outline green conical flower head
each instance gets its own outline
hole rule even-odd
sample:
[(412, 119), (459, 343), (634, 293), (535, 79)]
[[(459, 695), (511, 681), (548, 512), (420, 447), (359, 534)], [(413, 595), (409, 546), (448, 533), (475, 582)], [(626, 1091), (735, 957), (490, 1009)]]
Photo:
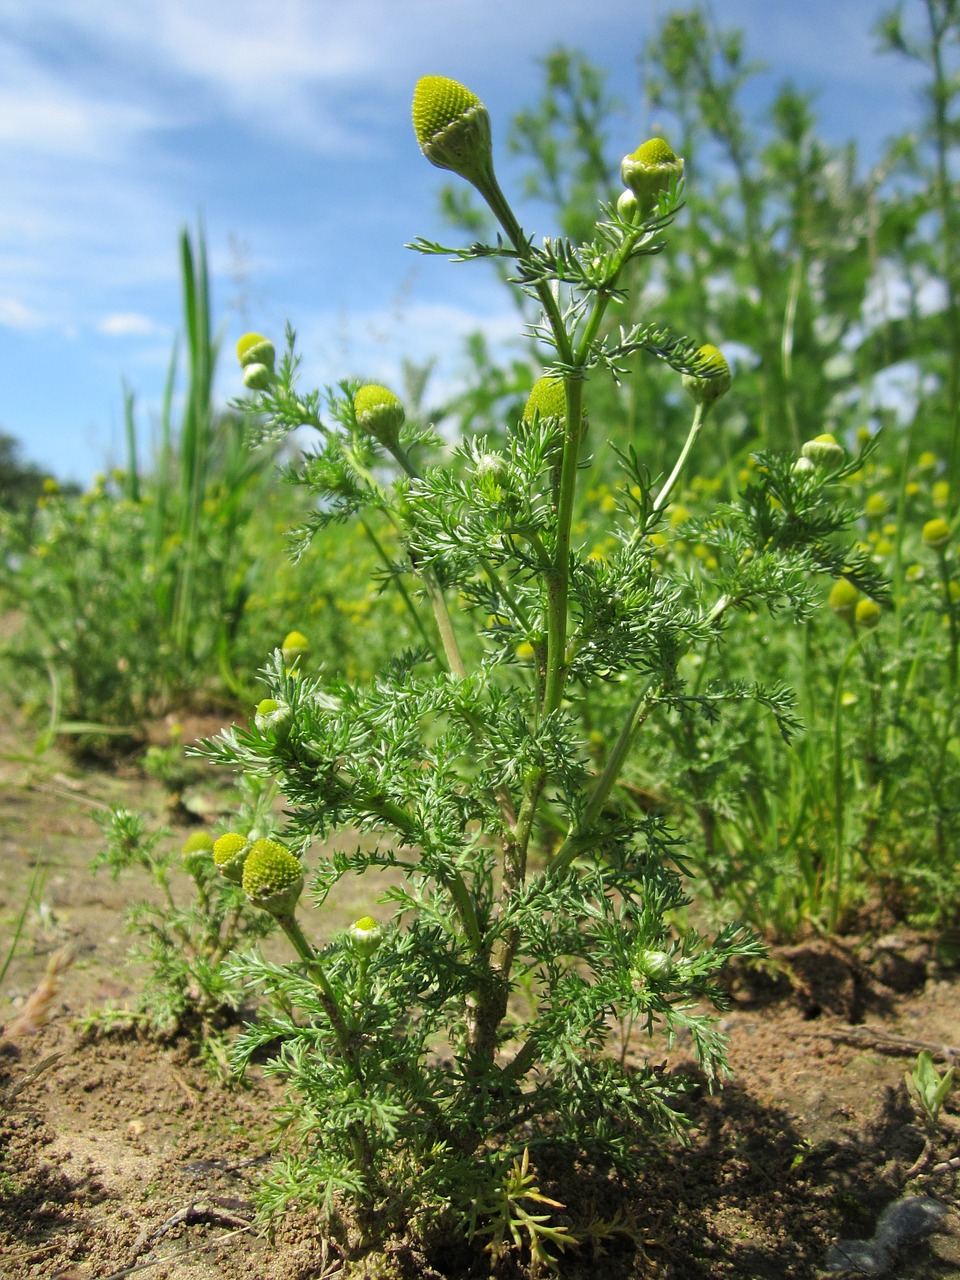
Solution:
[(275, 348), (273, 343), (267, 338), (260, 334), (251, 332), (244, 335), (239, 339), (236, 345), (236, 352), (240, 364), (244, 369), (253, 365), (264, 365), (271, 373), (275, 365)]
[(879, 624), (881, 616), (880, 606), (873, 600), (866, 598), (859, 601), (855, 610), (855, 620), (859, 626), (869, 629), (873, 629)]
[(951, 539), (951, 532), (949, 526), (943, 518), (934, 518), (924, 524), (922, 532), (922, 539), (925, 544), (936, 550), (941, 550), (947, 546)]
[(307, 655), (310, 649), (310, 643), (307, 637), (296, 629), (287, 634), (282, 643), (281, 650), (284, 663), (287, 668), (291, 668)]
[(244, 863), (242, 879), (243, 890), (253, 905), (276, 915), (287, 916), (292, 915), (303, 887), (303, 869), (299, 860), (279, 843), (269, 839), (260, 839), (251, 848)]
[(492, 175), (492, 149), (490, 119), (486, 108), (479, 98), (459, 82), (440, 76), (424, 76), (417, 83), (413, 98), (412, 115), (415, 132), (423, 155), (435, 166), (452, 171), (474, 183), (482, 182)]
[(212, 836), (208, 832), (200, 831), (190, 835), (182, 846), (181, 855), (185, 870), (195, 878), (203, 873), (203, 870), (211, 865), (214, 843)]
[(566, 402), (563, 378), (544, 376), (537, 380), (532, 389), (523, 412), (524, 422), (532, 423), (536, 413), (541, 418), (554, 418), (566, 422)]
[(835, 469), (841, 465), (845, 456), (843, 448), (836, 440), (832, 434), (824, 433), (805, 443), (801, 449), (801, 456), (808, 458), (817, 466), (830, 470)]
[(660, 194), (670, 189), (672, 183), (683, 174), (684, 160), (677, 156), (663, 138), (651, 138), (639, 146), (636, 151), (623, 158), (621, 165), (621, 177), (624, 184), (636, 196), (640, 212), (645, 216), (655, 208)]
[(847, 621), (852, 620), (860, 594), (856, 587), (845, 578), (841, 578), (834, 585), (828, 597), (828, 604), (831, 610), (839, 617)]
[(262, 733), (270, 730), (277, 731), (287, 724), (291, 715), (291, 709), (287, 704), (279, 702), (275, 699), (267, 698), (260, 701), (255, 709), (254, 721), (256, 726)]
[(682, 374), (682, 384), (695, 403), (705, 405), (711, 404), (727, 392), (731, 385), (731, 375), (728, 363), (718, 348), (711, 344), (705, 344), (697, 351), (697, 362), (698, 374)]
[(376, 952), (383, 938), (383, 928), (373, 917), (365, 916), (355, 922), (349, 930), (349, 936), (353, 949), (362, 960), (367, 960)]
[(399, 430), (405, 419), (405, 411), (399, 398), (386, 387), (376, 384), (369, 384), (360, 388), (354, 398), (354, 410), (358, 425), (382, 444), (387, 447), (397, 442)]
[(244, 861), (249, 847), (247, 838), (239, 833), (226, 833), (217, 839), (213, 846), (213, 860), (223, 877), (237, 884), (241, 884)]

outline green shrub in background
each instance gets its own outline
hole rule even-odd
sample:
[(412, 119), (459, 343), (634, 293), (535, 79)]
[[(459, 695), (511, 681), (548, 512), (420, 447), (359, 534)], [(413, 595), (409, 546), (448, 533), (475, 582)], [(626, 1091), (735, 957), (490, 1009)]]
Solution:
[(358, 577), (358, 569), (372, 570), (375, 550), (350, 532), (315, 549), (297, 567), (288, 562), (282, 546), (289, 527), (308, 515), (302, 496), (276, 479), (276, 449), (250, 448), (241, 415), (216, 410), (211, 392), (219, 344), (213, 335), (205, 249), (183, 234), (181, 248), (187, 367), (179, 420), (173, 421), (177, 389), (177, 352), (170, 365), (156, 464), (144, 470), (137, 461), (133, 396), (126, 395), (128, 467), (99, 477), (87, 493), (64, 491), (51, 479), (32, 510), (1, 514), (7, 551), (0, 561), (0, 589), (19, 622), (4, 648), (18, 695), (38, 709), (46, 705), (51, 729), (88, 735), (117, 728), (133, 731), (145, 719), (173, 709), (231, 703), (253, 695), (255, 673), (264, 657), (292, 627), (304, 627), (324, 642), (349, 674), (376, 669), (403, 620)]

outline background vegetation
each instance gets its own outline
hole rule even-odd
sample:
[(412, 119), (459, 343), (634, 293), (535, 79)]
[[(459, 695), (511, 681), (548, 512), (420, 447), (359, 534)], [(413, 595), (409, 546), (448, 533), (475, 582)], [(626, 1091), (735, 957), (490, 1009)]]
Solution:
[[(661, 132), (686, 160), (686, 205), (661, 256), (632, 263), (629, 295), (608, 314), (615, 329), (651, 312), (674, 330), (723, 347), (735, 369), (734, 390), (715, 413), (669, 519), (682, 535), (663, 550), (694, 581), (718, 572), (719, 558), (701, 517), (748, 478), (756, 451), (790, 449), (827, 430), (850, 448), (879, 433), (878, 447), (860, 473), (846, 481), (863, 548), (893, 584), (876, 626), (864, 626), (827, 605), (833, 581), (822, 580), (822, 607), (803, 624), (760, 613), (732, 619), (730, 642), (688, 674), (702, 691), (718, 680), (790, 684), (805, 728), (788, 746), (764, 711), (748, 701), (718, 714), (660, 712), (620, 791), (637, 809), (664, 815), (688, 837), (696, 882), (720, 917), (750, 920), (770, 933), (791, 937), (812, 923), (838, 930), (903, 918), (955, 930), (960, 892), (955, 856), (960, 810), (957, 662), (960, 587), (952, 538), (960, 479), (960, 305), (956, 165), (958, 135), (955, 57), (960, 8), (953, 0), (917, 0), (883, 20), (875, 36), (890, 57), (915, 61), (925, 80), (913, 126), (866, 169), (853, 142), (832, 147), (819, 136), (815, 102), (789, 85), (779, 86), (760, 113), (744, 106), (756, 69), (743, 33), (717, 30), (703, 9), (670, 13), (642, 51), (643, 91)], [(332, 525), (294, 565), (283, 557), (284, 532), (310, 519), (308, 498), (277, 480), (275, 449), (252, 449), (239, 411), (218, 409), (210, 391), (219, 349), (201, 236), (182, 240), (183, 324), (152, 458), (137, 457), (134, 398), (127, 394), (129, 454), (126, 465), (77, 495), (36, 474), (6, 439), (0, 457), (5, 666), (11, 688), (46, 734), (70, 731), (84, 744), (109, 731), (138, 732), (144, 721), (170, 710), (257, 701), (256, 672), (290, 629), (300, 628), (312, 641), (311, 662), (348, 679), (369, 674), (417, 634), (397, 591), (369, 592), (361, 585), (391, 554), (389, 529)], [(513, 123), (508, 143), (544, 225), (580, 239), (592, 233), (598, 201), (617, 196), (619, 156), (611, 155), (604, 130), (614, 109), (602, 72), (574, 50), (557, 48), (543, 59), (541, 93)], [(615, 387), (591, 382), (587, 400), (599, 470), (579, 517), (611, 518), (620, 499), (615, 450), (635, 448), (654, 477), (668, 465), (686, 430), (686, 408), (669, 372), (638, 358)], [(541, 369), (532, 342), (500, 357), (477, 334), (468, 345), (470, 376), (458, 396), (428, 413), (447, 437), (484, 430), (496, 446)], [(590, 701), (585, 729), (600, 767), (630, 691), (615, 685)], [(461, 188), (441, 196), (450, 222), (479, 236), (485, 217)], [(429, 403), (428, 371), (410, 367), (407, 404)], [(945, 519), (952, 537), (936, 547), (922, 533), (930, 520)], [(601, 561), (613, 547), (600, 536), (593, 551)]]

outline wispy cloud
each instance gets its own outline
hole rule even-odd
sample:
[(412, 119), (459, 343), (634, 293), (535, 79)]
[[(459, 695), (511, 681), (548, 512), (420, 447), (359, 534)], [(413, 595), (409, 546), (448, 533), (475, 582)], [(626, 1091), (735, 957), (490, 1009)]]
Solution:
[(113, 336), (147, 335), (157, 333), (160, 328), (153, 320), (143, 314), (127, 312), (110, 314), (96, 324), (96, 331), (104, 335)]
[(0, 297), (0, 325), (13, 329), (28, 330), (41, 328), (44, 324), (44, 319), (40, 314), (16, 299)]

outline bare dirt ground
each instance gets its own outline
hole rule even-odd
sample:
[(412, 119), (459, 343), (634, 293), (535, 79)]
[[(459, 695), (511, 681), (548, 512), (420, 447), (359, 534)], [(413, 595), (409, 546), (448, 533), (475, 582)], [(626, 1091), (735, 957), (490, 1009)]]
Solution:
[[(95, 816), (115, 804), (161, 813), (164, 796), (132, 763), (109, 769), (81, 769), (64, 757), (29, 758), (9, 729), (0, 736), (0, 953), (4, 953), (38, 859), (46, 869), (39, 898), (0, 993), (0, 1024), (9, 1023), (43, 975), (48, 956), (69, 941), (77, 950), (45, 1027), (33, 1036), (0, 1047), (0, 1275), (7, 1280), (105, 1280), (135, 1274), (155, 1280), (301, 1280), (342, 1274), (342, 1259), (311, 1214), (292, 1215), (269, 1231), (253, 1220), (253, 1188), (276, 1143), (269, 1121), (272, 1083), (255, 1078), (249, 1088), (225, 1088), (175, 1044), (160, 1044), (130, 1036), (90, 1040), (79, 1025), (87, 1011), (133, 999), (140, 974), (128, 963), (122, 913), (132, 898), (149, 896), (149, 885), (88, 870), (101, 839)], [(921, 1047), (929, 1047), (939, 1067), (960, 1056), (960, 978), (939, 960), (935, 941), (898, 932), (883, 939), (836, 944), (817, 939), (775, 952), (776, 983), (739, 973), (731, 979), (731, 1008), (724, 1017), (734, 1078), (719, 1094), (695, 1086), (685, 1104), (692, 1125), (689, 1145), (651, 1151), (643, 1176), (631, 1185), (579, 1171), (539, 1170), (542, 1189), (567, 1207), (557, 1215), (583, 1237), (580, 1249), (563, 1256), (562, 1276), (677, 1280), (754, 1280), (824, 1276), (828, 1250), (840, 1238), (869, 1239), (884, 1208), (906, 1196), (927, 1196), (942, 1212), (932, 1233), (908, 1239), (887, 1258), (887, 1271), (849, 1269), (848, 1274), (885, 1274), (907, 1280), (960, 1276), (960, 1154), (960, 1089), (949, 1099), (926, 1171), (911, 1174), (925, 1141), (902, 1081)], [(438, 1280), (485, 1274), (486, 1260), (461, 1249), (424, 1259), (399, 1245), (388, 1264), (381, 1261), (368, 1275)], [(689, 1050), (636, 1038), (628, 1046), (628, 1059), (650, 1059), (672, 1073), (691, 1069)], [(345, 900), (329, 924), (336, 929), (354, 917), (357, 904)], [(524, 1269), (501, 1264), (498, 1275), (525, 1275)], [(55, 1053), (60, 1057), (32, 1079), (36, 1066)]]

